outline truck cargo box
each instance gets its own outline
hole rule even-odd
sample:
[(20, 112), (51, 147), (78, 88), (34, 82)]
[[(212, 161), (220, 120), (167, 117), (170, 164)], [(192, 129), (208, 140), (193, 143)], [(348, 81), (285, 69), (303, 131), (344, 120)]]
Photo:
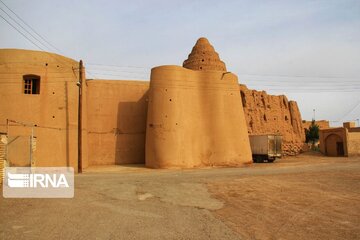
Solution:
[(272, 162), (277, 158), (281, 158), (282, 154), (282, 148), (281, 150), (282, 142), (282, 135), (268, 134), (266, 135), (249, 135), (250, 142), (252, 153), (254, 163), (255, 162), (263, 162), (265, 161)]

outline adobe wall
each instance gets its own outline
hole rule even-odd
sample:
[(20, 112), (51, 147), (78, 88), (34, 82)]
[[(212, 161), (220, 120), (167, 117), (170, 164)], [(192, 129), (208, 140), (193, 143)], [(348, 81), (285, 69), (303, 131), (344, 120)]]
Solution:
[(88, 133), (89, 165), (100, 165), (138, 163), (145, 163), (145, 139), (147, 106), (147, 93), (149, 86), (149, 82), (116, 80), (87, 80), (87, 102), (88, 110), (87, 114), (88, 126)]
[[(34, 128), (34, 134), (37, 138), (37, 151), (33, 154), (36, 161), (36, 166), (73, 166), (77, 171), (77, 127), (78, 87), (75, 85), (78, 80), (78, 62), (68, 58), (55, 54), (45, 52), (15, 49), (0, 49), (0, 97), (1, 101), (0, 108), (0, 132), (6, 132), (6, 119), (10, 119), (22, 122), (35, 124), (38, 126)], [(31, 74), (40, 76), (40, 94), (24, 94), (23, 75)], [(28, 127), (10, 126), (10, 137), (21, 136), (30, 136), (32, 129)], [(22, 164), (17, 162), (15, 156), (12, 165)]]
[(236, 166), (252, 161), (250, 146), (245, 119), (238, 87), (237, 77), (233, 74), (220, 71), (196, 71), (177, 66), (160, 66), (152, 69), (150, 82), (146, 139), (146, 166), (154, 168), (170, 168), (174, 167), (187, 168), (206, 166)]
[(360, 127), (356, 127), (348, 129), (348, 155), (351, 156), (360, 156)]
[(240, 84), (240, 91), (249, 134), (281, 134), (283, 137), (283, 153), (286, 155), (292, 155), (297, 154), (302, 150), (305, 140), (305, 136), (302, 123), (301, 115), (296, 102), (294, 101), (290, 101), (283, 95), (279, 96), (269, 95), (264, 91), (249, 90), (245, 85)]
[(348, 155), (351, 156), (360, 156), (360, 132), (349, 132), (348, 137)]
[(354, 129), (356, 124), (354, 123), (356, 122), (344, 122), (343, 125), (344, 128), (350, 129)]

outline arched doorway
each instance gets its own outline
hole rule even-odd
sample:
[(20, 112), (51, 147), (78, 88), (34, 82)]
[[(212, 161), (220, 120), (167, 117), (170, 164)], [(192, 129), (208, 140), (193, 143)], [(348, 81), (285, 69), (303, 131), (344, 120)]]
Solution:
[(325, 139), (326, 155), (331, 156), (344, 156), (344, 145), (343, 140), (339, 135), (335, 134), (331, 134)]

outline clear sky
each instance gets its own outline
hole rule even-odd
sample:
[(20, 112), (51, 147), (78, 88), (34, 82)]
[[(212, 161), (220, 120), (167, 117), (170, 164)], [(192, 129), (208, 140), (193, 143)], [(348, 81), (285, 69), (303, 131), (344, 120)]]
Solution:
[[(315, 108), (316, 120), (325, 119), (333, 121), (331, 125), (337, 125), (342, 121), (360, 119), (360, 0), (313, 0), (221, 1), (217, 0), (145, 1), (91, 1), (1, 0), (38, 33), (59, 50), (41, 45), (34, 40), (42, 49), (52, 52), (56, 52), (76, 60), (83, 59), (88, 72), (87, 78), (126, 79), (148, 80), (151, 67), (170, 64), (181, 65), (199, 37), (207, 37), (227, 66), (228, 70), (237, 74), (240, 82), (253, 89), (264, 90), (271, 94), (285, 94), (289, 98), (298, 102), (303, 119), (311, 119)], [(4, 19), (0, 18), (0, 48), (8, 48), (39, 49), (10, 26)], [(15, 19), (17, 18), (0, 2), (0, 14), (27, 36), (32, 38), (2, 11), (4, 10)]]

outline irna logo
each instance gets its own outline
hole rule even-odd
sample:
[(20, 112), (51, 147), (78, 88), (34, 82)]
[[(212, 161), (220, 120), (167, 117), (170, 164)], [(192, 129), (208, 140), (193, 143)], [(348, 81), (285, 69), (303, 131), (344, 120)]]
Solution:
[(9, 187), (18, 188), (24, 188), (28, 187), (33, 188), (39, 187), (46, 188), (50, 186), (51, 187), (57, 188), (62, 187), (69, 187), (69, 185), (64, 174), (15, 174), (7, 173), (8, 181), (8, 185)]
[(5, 167), (5, 178), (3, 184), (3, 196), (6, 198), (72, 198), (74, 195), (74, 172), (73, 168), (69, 167)]

